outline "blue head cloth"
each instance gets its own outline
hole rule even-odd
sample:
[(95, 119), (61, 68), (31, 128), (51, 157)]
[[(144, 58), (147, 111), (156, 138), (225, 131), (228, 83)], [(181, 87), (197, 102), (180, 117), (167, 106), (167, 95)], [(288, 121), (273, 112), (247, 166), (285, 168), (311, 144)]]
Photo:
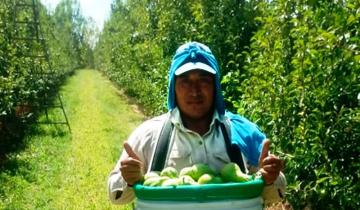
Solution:
[[(180, 67), (183, 71), (185, 66), (188, 71), (191, 66), (196, 66), (200, 64), (203, 66), (205, 66), (208, 71), (215, 74), (215, 100), (214, 104), (216, 109), (220, 115), (224, 115), (225, 111), (224, 101), (223, 96), (221, 91), (220, 80), (220, 70), (216, 59), (209, 48), (205, 45), (197, 42), (190, 42), (180, 46), (177, 50), (172, 60), (172, 61), (169, 73), (168, 106), (168, 110), (172, 110), (176, 107), (175, 92), (175, 73)], [(196, 69), (195, 67), (191, 69)]]
[(263, 142), (266, 138), (265, 134), (260, 130), (256, 124), (251, 122), (243, 116), (226, 111), (225, 115), (230, 122), (231, 136), (231, 143), (239, 147), (247, 159), (250, 164), (254, 166), (258, 166), (259, 162), (260, 155), (262, 150)]

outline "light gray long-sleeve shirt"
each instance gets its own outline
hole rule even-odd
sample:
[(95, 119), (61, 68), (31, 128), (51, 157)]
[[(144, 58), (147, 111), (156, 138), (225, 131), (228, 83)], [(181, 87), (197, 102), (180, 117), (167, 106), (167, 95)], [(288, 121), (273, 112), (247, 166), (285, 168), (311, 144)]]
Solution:
[[(223, 123), (226, 121), (225, 116), (220, 116), (215, 112), (211, 123), (208, 132), (201, 136), (197, 133), (190, 130), (184, 127), (180, 115), (179, 110), (176, 108), (170, 112), (146, 121), (133, 131), (127, 141), (144, 165), (144, 173), (148, 172), (151, 163), (154, 150), (161, 130), (165, 121), (169, 115), (174, 127), (171, 136), (165, 167), (171, 166), (180, 171), (183, 167), (191, 166), (197, 163), (204, 163), (209, 165), (214, 171), (219, 172), (224, 165), (231, 161), (227, 153), (224, 138), (220, 126), (216, 126), (216, 121)], [(127, 185), (121, 175), (120, 168), (120, 162), (128, 157), (127, 153), (124, 150), (114, 169), (110, 174), (108, 182), (108, 188), (110, 200), (116, 204), (125, 204), (134, 200), (135, 196), (133, 189)], [(282, 173), (281, 173), (275, 185), (266, 186), (264, 192), (268, 192), (263, 195), (265, 201), (269, 196), (269, 200), (279, 200), (278, 190), (284, 193), (286, 182)], [(248, 164), (247, 167), (251, 172), (255, 172), (257, 168)], [(246, 165), (246, 157), (242, 157)], [(227, 130), (230, 130), (227, 125)]]

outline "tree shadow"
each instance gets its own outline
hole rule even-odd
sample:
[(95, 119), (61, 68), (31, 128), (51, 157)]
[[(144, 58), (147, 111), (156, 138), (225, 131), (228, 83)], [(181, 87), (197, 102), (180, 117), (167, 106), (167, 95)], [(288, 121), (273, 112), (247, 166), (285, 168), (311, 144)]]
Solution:
[(19, 119), (20, 118), (11, 117), (7, 117), (1, 121), (0, 134), (0, 168), (6, 160), (6, 156), (11, 153), (16, 152), (23, 149), (25, 145), (24, 144), (24, 138), (26, 126), (26, 123)]
[[(27, 146), (27, 143), (25, 139), (26, 135), (37, 136), (42, 136), (61, 137), (65, 135), (69, 132), (68, 128), (66, 124), (56, 124), (51, 122), (47, 123), (43, 120), (45, 111), (45, 106), (38, 106), (36, 110), (32, 110), (28, 111), (30, 112), (20, 113), (15, 109), (14, 113), (4, 116), (0, 116), (0, 172), (3, 168), (3, 165), (7, 165), (7, 157), (11, 154), (17, 153), (24, 150)], [(52, 104), (56, 99), (56, 94), (51, 94), (48, 99), (48, 103)], [(56, 118), (56, 113), (52, 113)]]

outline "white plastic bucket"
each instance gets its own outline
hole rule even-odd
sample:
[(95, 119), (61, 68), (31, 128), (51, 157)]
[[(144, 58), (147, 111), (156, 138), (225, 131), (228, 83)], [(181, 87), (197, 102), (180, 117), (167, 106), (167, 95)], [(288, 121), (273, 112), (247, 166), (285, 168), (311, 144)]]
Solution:
[(143, 200), (137, 199), (135, 206), (135, 210), (188, 210), (192, 209), (201, 210), (255, 210), (263, 210), (263, 201), (261, 196), (255, 198), (243, 200), (224, 200), (214, 201), (198, 202), (164, 201), (157, 201)]

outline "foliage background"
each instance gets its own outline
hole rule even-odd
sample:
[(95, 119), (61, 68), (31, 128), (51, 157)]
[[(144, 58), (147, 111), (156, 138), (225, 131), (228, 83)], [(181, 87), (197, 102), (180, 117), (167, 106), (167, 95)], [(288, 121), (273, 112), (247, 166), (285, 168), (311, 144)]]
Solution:
[[(42, 94), (56, 91), (66, 77), (77, 68), (93, 65), (142, 105), (147, 115), (152, 116), (166, 111), (167, 74), (173, 54), (177, 47), (187, 41), (199, 41), (208, 45), (218, 59), (222, 73), (223, 91), (228, 109), (241, 114), (257, 123), (272, 141), (273, 151), (287, 161), (285, 171), (288, 183), (287, 198), (296, 209), (358, 209), (360, 205), (360, 156), (360, 109), (360, 52), (359, 48), (360, 4), (359, 0), (279, 0), (275, 1), (257, 0), (176, 0), (134, 0), (130, 1), (114, 0), (111, 15), (98, 39), (94, 52), (89, 40), (89, 33), (93, 31), (91, 23), (82, 16), (77, 0), (62, 0), (53, 12), (49, 12), (40, 3), (39, 16), (45, 40), (49, 48), (51, 65), (36, 63), (23, 55), (30, 52), (37, 54), (42, 53), (38, 43), (16, 40), (16, 36), (30, 36), (35, 29), (23, 27), (17, 30), (14, 21), (14, 0), (0, 1), (0, 136), (5, 137), (0, 140), (1, 155), (9, 141), (13, 141), (17, 134), (13, 127), (18, 125), (17, 106), (40, 103)], [(31, 18), (31, 11), (22, 11), (17, 18)], [(48, 74), (37, 74), (41, 68)], [(18, 4), (30, 0), (17, 0)]]
[[(23, 132), (23, 122), (29, 120), (37, 110), (32, 107), (39, 107), (43, 102), (44, 95), (53, 95), (66, 77), (73, 73), (74, 69), (81, 67), (91, 66), (92, 62), (92, 50), (87, 39), (88, 26), (88, 22), (80, 13), (78, 1), (66, 0), (61, 1), (57, 6), (54, 12), (50, 12), (41, 4), (39, 0), (35, 1), (38, 13), (34, 13), (32, 9), (32, 0), (5, 0), (0, 2), (0, 120), (0, 155), (9, 150), (13, 150), (8, 146), (15, 142), (15, 139), (20, 139)], [(34, 22), (34, 16), (40, 23), (40, 27), (37, 31)], [(42, 42), (37, 39), (37, 36), (45, 41), (46, 48), (43, 47)], [(49, 63), (43, 58), (40, 58), (49, 54)], [(31, 6), (19, 6), (26, 4)]]
[(273, 150), (287, 161), (286, 172), (288, 183), (287, 197), (296, 209), (310, 208), (317, 209), (357, 209), (360, 205), (359, 163), (360, 139), (360, 117), (359, 106), (360, 86), (359, 65), (360, 61), (359, 46), (360, 13), (359, 2), (354, 0), (342, 1), (297, 1), (293, 0), (261, 1), (221, 0), (217, 1), (203, 0), (186, 1), (182, 0), (144, 0), (122, 1), (118, 0), (113, 2), (111, 15), (95, 49), (95, 65), (113, 81), (126, 90), (127, 94), (136, 98), (144, 107), (149, 116), (166, 111), (167, 74), (172, 55), (178, 46), (187, 41), (199, 41), (208, 45), (218, 59), (223, 75), (222, 80), (223, 90), (229, 110), (242, 114), (258, 124), (273, 142)]

